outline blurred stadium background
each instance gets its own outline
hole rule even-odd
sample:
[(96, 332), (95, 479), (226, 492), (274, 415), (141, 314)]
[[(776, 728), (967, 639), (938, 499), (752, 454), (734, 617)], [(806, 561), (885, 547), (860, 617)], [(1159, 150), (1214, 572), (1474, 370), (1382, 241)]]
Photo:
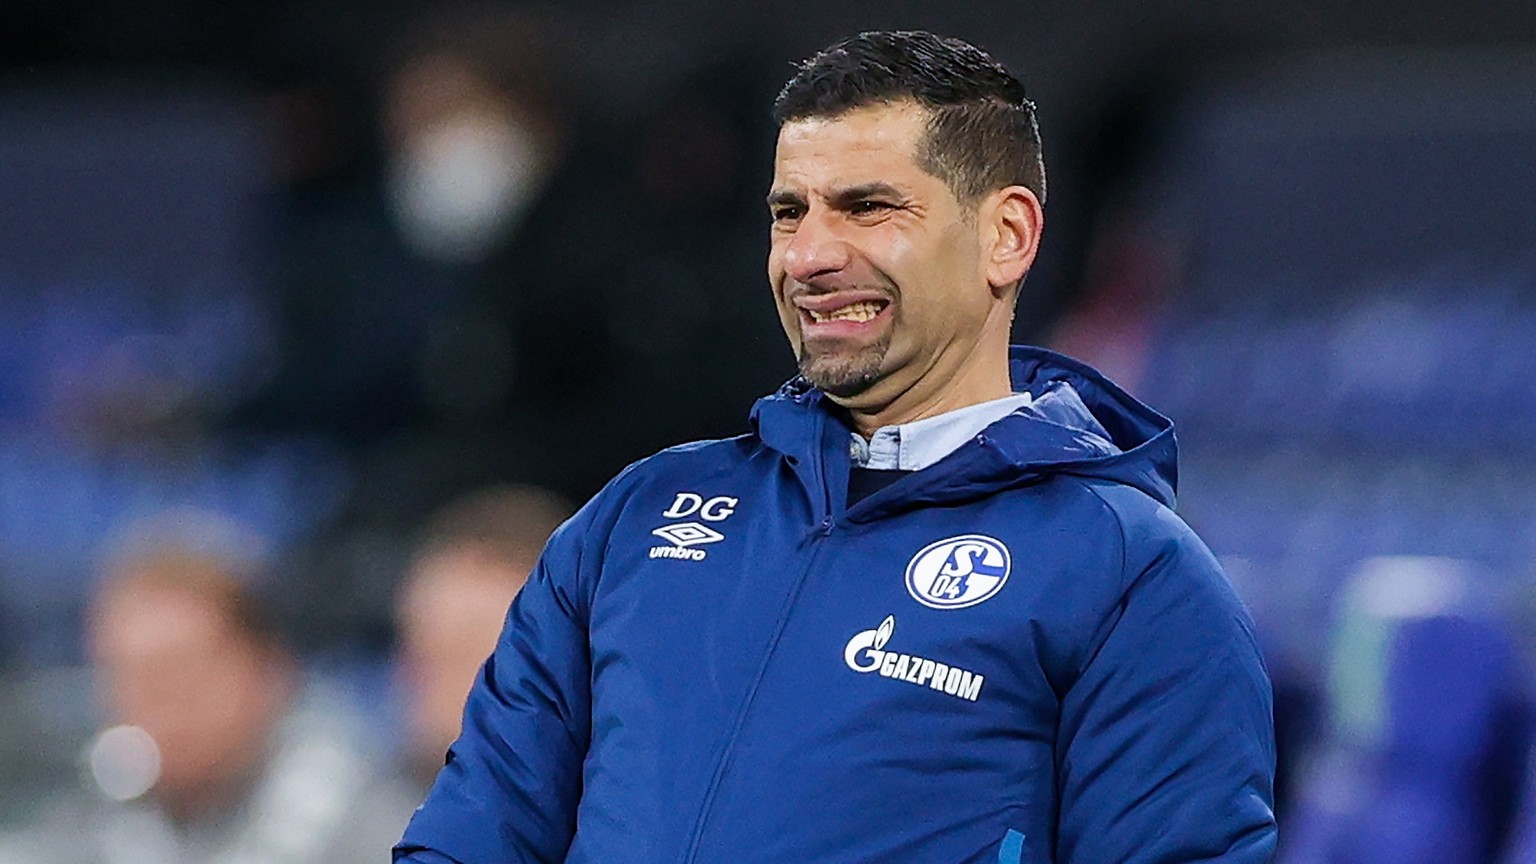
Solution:
[(680, 440), (742, 431), (749, 403), (793, 372), (761, 277), (772, 127), (765, 108), (793, 60), (859, 28), (920, 27), (972, 39), (1018, 71), (1040, 103), (1052, 192), (1044, 250), (1021, 305), (1017, 336), (1093, 361), (1178, 423), (1184, 457), (1180, 508), (1223, 560), (1257, 616), (1278, 691), (1283, 858), (1298, 862), (1536, 862), (1528, 777), (1536, 547), (1536, 3), (1354, 2), (853, 3), (795, 0), (745, 7), (688, 0), (643, 3), (230, 3), (7, 0), (0, 13), (0, 829), (25, 824), (49, 795), (80, 783), (80, 755), (100, 720), (81, 643), (82, 617), (103, 556), (138, 520), (189, 507), (229, 515), (263, 538), (265, 583), (311, 674), (345, 690), (386, 747), (395, 736), (390, 673), (395, 595), (423, 520), (448, 501), (494, 482), (534, 483), (581, 501), (628, 461)]

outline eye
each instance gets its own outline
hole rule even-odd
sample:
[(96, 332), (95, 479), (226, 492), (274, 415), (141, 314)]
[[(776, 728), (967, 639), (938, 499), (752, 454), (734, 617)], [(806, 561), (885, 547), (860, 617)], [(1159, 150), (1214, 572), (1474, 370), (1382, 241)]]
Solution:
[(850, 214), (857, 216), (873, 215), (894, 209), (895, 205), (885, 201), (864, 199), (852, 203), (848, 209)]
[(779, 224), (796, 221), (803, 215), (803, 208), (796, 205), (778, 205), (770, 208), (771, 217), (774, 224)]

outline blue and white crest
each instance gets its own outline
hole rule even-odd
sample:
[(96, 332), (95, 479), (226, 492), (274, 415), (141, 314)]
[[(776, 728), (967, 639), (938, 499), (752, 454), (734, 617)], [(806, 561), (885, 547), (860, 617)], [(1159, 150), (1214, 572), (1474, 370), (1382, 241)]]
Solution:
[(996, 539), (981, 535), (962, 535), (930, 544), (915, 555), (906, 569), (905, 582), (911, 596), (924, 605), (937, 609), (959, 609), (976, 605), (995, 595), (1004, 585), (1010, 572), (1010, 555), (1005, 545)]

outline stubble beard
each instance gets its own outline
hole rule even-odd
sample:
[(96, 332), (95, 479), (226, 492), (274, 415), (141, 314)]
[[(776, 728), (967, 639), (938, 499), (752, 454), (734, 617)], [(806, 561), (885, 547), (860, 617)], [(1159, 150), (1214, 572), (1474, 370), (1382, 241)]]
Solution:
[(882, 365), (890, 344), (888, 335), (874, 344), (860, 348), (850, 353), (812, 351), (802, 342), (799, 354), (799, 367), (802, 377), (817, 388), (836, 398), (847, 399), (860, 395), (876, 384), (883, 376)]

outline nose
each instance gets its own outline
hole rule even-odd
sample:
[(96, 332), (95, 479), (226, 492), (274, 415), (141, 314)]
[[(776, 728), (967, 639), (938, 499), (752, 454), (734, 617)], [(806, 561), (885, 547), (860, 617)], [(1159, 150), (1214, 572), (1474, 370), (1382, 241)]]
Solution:
[(800, 219), (793, 233), (785, 242), (782, 257), (785, 275), (797, 282), (807, 285), (820, 276), (838, 272), (847, 267), (851, 256), (851, 247), (837, 229), (836, 215), (825, 208), (814, 207)]

